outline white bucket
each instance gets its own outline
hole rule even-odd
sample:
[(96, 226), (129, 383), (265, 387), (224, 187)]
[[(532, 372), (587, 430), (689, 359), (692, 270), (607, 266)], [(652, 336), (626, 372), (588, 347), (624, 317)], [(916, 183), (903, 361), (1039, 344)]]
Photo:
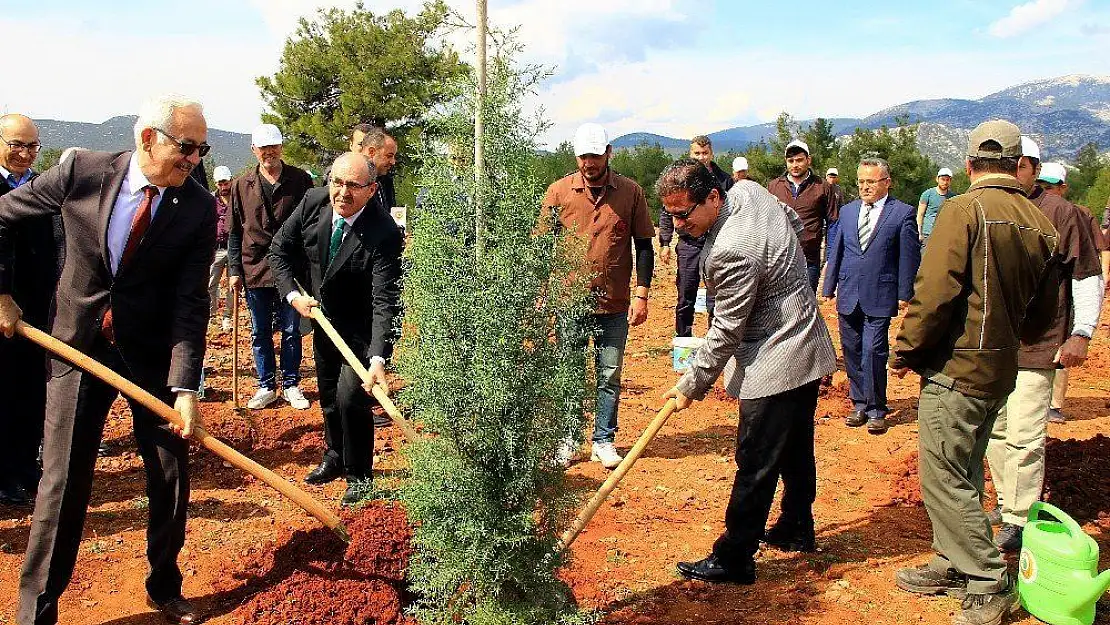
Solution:
[(708, 313), (707, 298), (707, 291), (704, 287), (698, 289), (695, 304), (695, 313)]
[(675, 337), (672, 341), (672, 349), (673, 369), (677, 372), (686, 372), (690, 367), (691, 361), (695, 358), (697, 351), (704, 343), (704, 339), (696, 337)]

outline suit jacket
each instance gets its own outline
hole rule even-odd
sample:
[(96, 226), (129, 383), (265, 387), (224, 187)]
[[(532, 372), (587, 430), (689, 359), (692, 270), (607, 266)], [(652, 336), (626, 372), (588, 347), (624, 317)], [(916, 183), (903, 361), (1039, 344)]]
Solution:
[(806, 276), (805, 261), (796, 233), (801, 223), (792, 223), (797, 218), (784, 210), (775, 197), (757, 183), (747, 180), (736, 183), (728, 195), (728, 200), (708, 234), (701, 261), (703, 277), (715, 296), (715, 313), (703, 347), (699, 349), (689, 372), (677, 384), (685, 396), (701, 400), (723, 370), (726, 389), (734, 398), (755, 399), (783, 393), (833, 373), (837, 361), (831, 340)]
[(320, 303), (324, 313), (355, 352), (367, 359), (375, 356), (390, 358), (395, 337), (394, 321), (399, 309), (402, 240), (399, 229), (387, 212), (382, 212), (371, 200), (348, 232), (331, 263), (326, 262), (332, 231), (332, 209), (329, 196), (329, 188), (311, 189), (275, 235), (267, 259), (275, 278), (281, 297), (297, 289), (295, 279)]
[[(63, 259), (64, 233), (59, 215), (29, 221), (11, 234), (13, 240), (12, 291), (13, 298), (23, 311), (23, 317), (28, 323), (41, 327), (46, 325), (51, 302)], [(0, 197), (12, 190), (7, 181), (0, 178)]]
[[(167, 189), (134, 258), (113, 276), (110, 271), (107, 232), (112, 209), (129, 168), (130, 152), (114, 153), (82, 151), (0, 199), (0, 293), (12, 293), (12, 230), (39, 218), (60, 215), (65, 227), (65, 261), (55, 295), (56, 311), (49, 329), (52, 335), (81, 351), (89, 352), (97, 339), (104, 314), (111, 306), (117, 346), (135, 381), (149, 390), (164, 387), (198, 389), (209, 313), (207, 282), (215, 247), (216, 217), (213, 196), (189, 178), (182, 187)], [(53, 375), (63, 375), (73, 366), (58, 359), (52, 365)]]
[(823, 293), (827, 298), (837, 294), (837, 311), (841, 314), (851, 314), (858, 305), (864, 314), (876, 317), (893, 317), (897, 315), (899, 300), (909, 302), (913, 295), (913, 284), (921, 259), (921, 246), (917, 226), (915, 208), (888, 196), (873, 230), (867, 249), (862, 251), (859, 239), (858, 223), (862, 202), (858, 199), (841, 208), (841, 225), (837, 230), (829, 248)]

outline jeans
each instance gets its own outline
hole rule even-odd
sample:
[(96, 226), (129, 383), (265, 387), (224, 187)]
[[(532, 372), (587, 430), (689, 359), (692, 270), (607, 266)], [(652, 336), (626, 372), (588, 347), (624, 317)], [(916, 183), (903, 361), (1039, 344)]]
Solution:
[(300, 377), (299, 369), (301, 358), (301, 337), (299, 329), (299, 314), (279, 294), (275, 287), (246, 288), (246, 300), (252, 323), (252, 349), (260, 388), (272, 390), (276, 390), (277, 386), (275, 376), (276, 367), (273, 340), (275, 313), (281, 333), (281, 354), (282, 388), (287, 389), (298, 385)]
[[(216, 249), (214, 261), (210, 269), (210, 275), (208, 285), (208, 289), (210, 301), (210, 317), (215, 318), (218, 312), (219, 288), (221, 278), (227, 266), (227, 252), (226, 248)], [(233, 297), (231, 288), (228, 288), (225, 293), (225, 309), (223, 315), (223, 319), (230, 319), (232, 314), (233, 302), (232, 297)]]
[(597, 380), (597, 400), (594, 429), (592, 441), (596, 443), (614, 442), (617, 429), (622, 366), (629, 328), (627, 312), (607, 314), (598, 314), (592, 315), (596, 325), (594, 337), (595, 364)]
[(820, 264), (812, 264), (807, 261), (806, 266), (806, 272), (808, 280), (812, 290), (816, 294), (818, 290), (818, 286), (822, 269)]
[[(677, 259), (676, 284), (678, 292), (676, 314), (675, 335), (681, 337), (688, 337), (692, 335), (695, 313), (695, 306), (699, 287), (701, 280), (699, 261), (702, 248), (688, 243), (680, 239), (675, 248)], [(713, 312), (714, 302), (712, 295), (707, 295), (707, 308), (711, 320)]]

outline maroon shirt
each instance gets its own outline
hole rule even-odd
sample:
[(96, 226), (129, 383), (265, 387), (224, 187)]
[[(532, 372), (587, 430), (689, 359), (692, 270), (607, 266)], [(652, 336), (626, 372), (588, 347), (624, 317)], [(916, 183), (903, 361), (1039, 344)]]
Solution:
[(218, 194), (214, 194), (216, 202), (216, 208), (218, 217), (217, 226), (217, 235), (216, 242), (218, 248), (226, 248), (228, 244), (229, 234), (226, 222), (226, 215), (229, 209), (229, 205)]

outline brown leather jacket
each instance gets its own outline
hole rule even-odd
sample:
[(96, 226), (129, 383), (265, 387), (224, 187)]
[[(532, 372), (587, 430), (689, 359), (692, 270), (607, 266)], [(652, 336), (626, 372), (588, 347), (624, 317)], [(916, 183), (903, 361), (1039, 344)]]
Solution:
[(228, 248), (228, 272), (230, 276), (243, 276), (246, 288), (275, 287), (275, 282), (266, 260), (273, 236), (301, 201), (304, 195), (313, 185), (307, 172), (283, 162), (282, 171), (274, 188), (272, 200), (268, 202), (263, 192), (261, 176), (257, 166), (246, 174), (233, 180), (230, 198), (230, 208), (225, 218), (229, 235)]
[(807, 264), (819, 264), (821, 260), (821, 250), (822, 232), (827, 224), (838, 219), (839, 203), (841, 196), (838, 188), (814, 174), (811, 169), (808, 176), (802, 183), (795, 198), (786, 174), (771, 180), (766, 187), (779, 201), (791, 207), (798, 215), (805, 229), (798, 236)]
[(978, 179), (965, 194), (947, 200), (937, 220), (915, 281), (914, 292), (892, 354), (892, 368), (908, 367), (932, 381), (972, 397), (987, 399), (1005, 398), (1015, 387), (1020, 340), (1038, 337), (1053, 321), (1058, 309), (1058, 233), (1049, 219), (1027, 197), (1015, 177), (993, 173)]

